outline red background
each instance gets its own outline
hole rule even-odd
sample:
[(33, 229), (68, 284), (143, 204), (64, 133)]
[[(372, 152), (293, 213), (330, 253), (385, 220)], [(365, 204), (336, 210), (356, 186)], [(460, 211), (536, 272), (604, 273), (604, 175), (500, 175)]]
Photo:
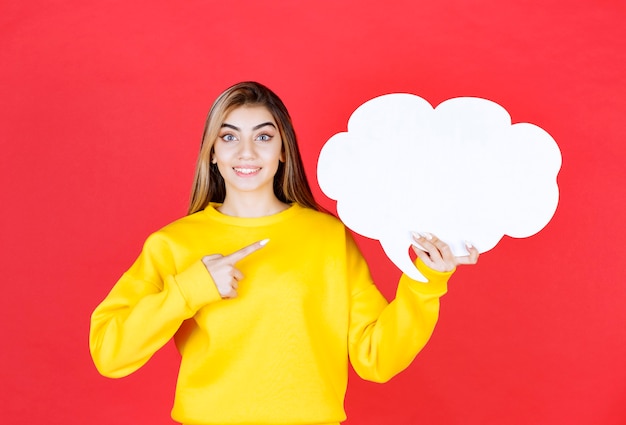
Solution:
[[(2, 332), (0, 400), (4, 423), (91, 424), (168, 424), (178, 357), (171, 343), (138, 372), (120, 381), (99, 377), (89, 358), (87, 339), (90, 313), (136, 256), (147, 234), (185, 214), (204, 118), (213, 99), (227, 86), (243, 79), (261, 80), (285, 100), (294, 118), (309, 176), (324, 207), (335, 208), (315, 185), (316, 158), (325, 140), (344, 129), (351, 111), (366, 100), (388, 92), (412, 92), (436, 104), (455, 96), (480, 96), (498, 102), (510, 112), (514, 122), (531, 122), (549, 131), (561, 148), (564, 163), (558, 179), (562, 198), (553, 220), (540, 234), (524, 240), (504, 239), (494, 250), (482, 255), (479, 265), (458, 270), (443, 301), (441, 318), (432, 340), (409, 369), (384, 386), (364, 382), (352, 374), (346, 402), (350, 424), (625, 424), (626, 420), (626, 288), (624, 281), (625, 141), (626, 10), (623, 1), (386, 1), (182, 1), (35, 1), (4, 1), (0, 7), (0, 174), (2, 185), (0, 269), (4, 280), (0, 306)], [(384, 294), (392, 297), (398, 273), (373, 241), (358, 239)], [(373, 194), (371, 202), (385, 202), (385, 194)], [(415, 190), (424, 183), (416, 169)]]

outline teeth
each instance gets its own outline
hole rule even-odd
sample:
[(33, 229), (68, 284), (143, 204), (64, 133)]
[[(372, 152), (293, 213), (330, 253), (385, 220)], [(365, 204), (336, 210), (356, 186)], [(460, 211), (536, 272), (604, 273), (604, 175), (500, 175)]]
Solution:
[(234, 168), (234, 170), (238, 173), (247, 174), (251, 174), (256, 172), (260, 169), (258, 168)]

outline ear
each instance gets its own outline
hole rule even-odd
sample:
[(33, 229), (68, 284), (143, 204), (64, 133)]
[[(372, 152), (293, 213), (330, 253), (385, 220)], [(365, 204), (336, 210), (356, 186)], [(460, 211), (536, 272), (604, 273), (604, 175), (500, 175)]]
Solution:
[(285, 154), (284, 150), (283, 150), (280, 155), (279, 160), (280, 162), (284, 163), (285, 161)]

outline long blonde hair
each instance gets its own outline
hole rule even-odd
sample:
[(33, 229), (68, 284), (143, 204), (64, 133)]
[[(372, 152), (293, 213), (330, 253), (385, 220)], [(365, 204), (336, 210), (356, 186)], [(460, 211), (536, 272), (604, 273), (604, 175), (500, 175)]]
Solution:
[(210, 110), (205, 124), (200, 151), (197, 162), (188, 214), (192, 214), (205, 208), (211, 202), (223, 202), (226, 194), (226, 190), (223, 178), (215, 165), (211, 163), (213, 147), (221, 127), (226, 117), (232, 110), (242, 106), (265, 106), (276, 121), (282, 139), (285, 158), (285, 163), (281, 162), (274, 178), (274, 193), (280, 201), (287, 203), (297, 203), (305, 207), (320, 210), (313, 196), (305, 174), (304, 168), (291, 118), (285, 106), (278, 96), (268, 88), (258, 82), (241, 82), (225, 90), (215, 101)]

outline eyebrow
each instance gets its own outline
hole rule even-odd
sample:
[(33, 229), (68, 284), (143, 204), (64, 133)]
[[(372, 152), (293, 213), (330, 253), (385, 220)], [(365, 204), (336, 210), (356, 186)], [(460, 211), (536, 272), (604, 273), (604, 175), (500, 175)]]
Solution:
[[(253, 127), (252, 130), (255, 131), (261, 128), (266, 126), (270, 126), (276, 128), (276, 126), (271, 122), (264, 122)], [(238, 127), (231, 124), (225, 123), (221, 124), (221, 128), (227, 127), (232, 129), (236, 131), (240, 131), (242, 130)]]

